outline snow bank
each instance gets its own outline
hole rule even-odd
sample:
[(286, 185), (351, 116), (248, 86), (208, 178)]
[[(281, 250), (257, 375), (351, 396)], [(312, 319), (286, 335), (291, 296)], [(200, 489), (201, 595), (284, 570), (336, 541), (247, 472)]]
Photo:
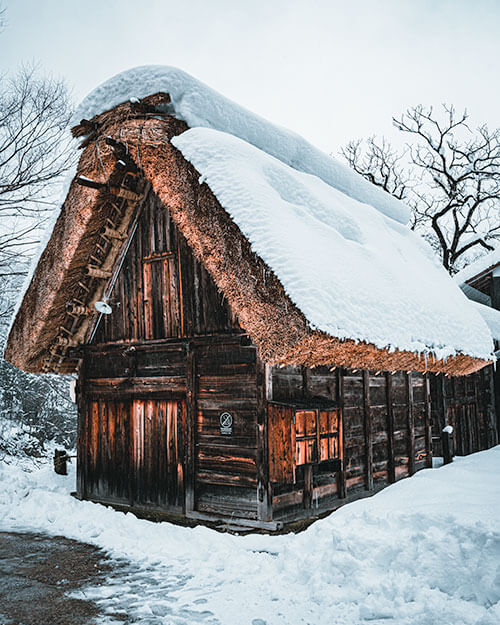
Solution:
[(181, 70), (166, 66), (143, 66), (124, 71), (99, 86), (85, 98), (76, 111), (72, 125), (78, 124), (82, 118), (88, 119), (128, 100), (135, 100), (160, 92), (170, 93), (175, 114), (191, 127), (207, 127), (226, 132), (242, 139), (296, 169), (317, 176), (335, 188), (358, 200), (372, 205), (384, 214), (405, 224), (409, 222), (410, 211), (403, 203), (373, 185), (349, 168), (321, 151), (293, 132), (273, 124), (233, 102)]
[(362, 340), (378, 346), (425, 353), (432, 352), (440, 359), (462, 352), (484, 359), (491, 359), (493, 347), (488, 328), (465, 296), (441, 266), (437, 265), (427, 244), (405, 226), (385, 216), (371, 206), (357, 201), (314, 176), (300, 172), (232, 135), (205, 128), (195, 128), (173, 138), (172, 142), (195, 167), (225, 209), (251, 243), (253, 249), (275, 272), (290, 297), (314, 327), (335, 337)]
[(482, 256), (457, 273), (454, 277), (454, 279), (458, 284), (462, 284), (471, 278), (496, 265), (500, 264), (500, 246), (498, 248), (489, 253)]
[[(144, 589), (131, 608), (130, 622), (191, 624), (200, 621), (228, 625), (274, 625), (307, 624), (322, 625), (394, 622), (400, 625), (496, 625), (500, 613), (500, 447), (459, 459), (439, 469), (419, 471), (413, 478), (400, 481), (373, 497), (347, 505), (299, 535), (235, 537), (200, 527), (189, 530), (166, 523), (155, 524), (88, 502), (79, 502), (69, 495), (75, 476), (56, 476), (48, 466), (27, 472), (28, 465), (0, 462), (0, 529), (40, 531), (86, 541), (106, 549), (113, 557), (130, 559), (144, 580)], [(87, 596), (99, 597), (116, 608), (131, 589), (115, 581), (93, 593), (85, 590)], [(176, 608), (177, 618), (153, 619), (167, 601)]]

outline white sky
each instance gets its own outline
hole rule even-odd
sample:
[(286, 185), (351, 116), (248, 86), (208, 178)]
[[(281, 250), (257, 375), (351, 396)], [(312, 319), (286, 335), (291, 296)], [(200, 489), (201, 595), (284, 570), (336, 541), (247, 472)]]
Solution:
[(500, 0), (183, 0), (3, 0), (8, 25), (0, 36), (0, 71), (13, 70), (22, 62), (37, 60), (46, 71), (65, 78), (72, 88), (76, 102), (106, 78), (129, 67), (146, 64), (166, 64), (182, 68), (239, 103), (273, 121), (298, 132), (326, 151), (335, 153), (348, 139), (375, 134), (396, 135), (390, 119), (412, 104), (454, 103), (458, 109), (467, 107), (474, 121), (500, 127)]

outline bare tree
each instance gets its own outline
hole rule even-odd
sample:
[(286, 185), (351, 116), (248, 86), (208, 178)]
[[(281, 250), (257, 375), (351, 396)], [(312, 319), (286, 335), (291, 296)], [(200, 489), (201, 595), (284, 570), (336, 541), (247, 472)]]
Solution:
[(408, 199), (408, 193), (411, 179), (403, 160), (406, 153), (398, 153), (384, 137), (378, 141), (374, 135), (364, 142), (360, 139), (351, 141), (341, 150), (341, 154), (355, 171), (377, 186), (399, 199), (403, 200)]
[[(0, 78), (0, 280), (4, 285), (6, 278), (11, 283), (14, 276), (25, 273), (28, 260), (38, 239), (41, 227), (55, 207), (54, 201), (54, 187), (71, 163), (67, 128), (71, 111), (67, 90), (62, 81), (40, 76), (35, 67), (22, 68), (13, 78)], [(5, 306), (0, 306), (0, 315), (9, 313)]]
[[(12, 77), (0, 76), (0, 345), (6, 340), (8, 320), (11, 316), (15, 297), (44, 223), (56, 207), (54, 201), (57, 184), (71, 163), (68, 127), (71, 111), (67, 89), (62, 81), (42, 76), (35, 67), (25, 67)], [(75, 407), (69, 399), (67, 391), (68, 380), (63, 376), (43, 376), (21, 372), (0, 358), (0, 453), (18, 453), (22, 451), (37, 455), (44, 453), (44, 442), (54, 438), (69, 448), (75, 443)], [(4, 4), (0, 1), (0, 34), (6, 23)], [(16, 426), (18, 434), (11, 436), (13, 422)]]
[(392, 119), (396, 128), (411, 138), (404, 153), (397, 153), (385, 139), (379, 142), (373, 137), (364, 144), (360, 141), (349, 143), (341, 152), (352, 167), (370, 181), (409, 204), (413, 212), (412, 227), (423, 231), (438, 252), (446, 269), (452, 274), (461, 266), (471, 250), (493, 250), (496, 241), (500, 241), (500, 130), (490, 131), (485, 124), (473, 130), (469, 127), (467, 111), (458, 115), (453, 106), (443, 105), (442, 115), (435, 115), (432, 109), (420, 105), (409, 109), (400, 119)]

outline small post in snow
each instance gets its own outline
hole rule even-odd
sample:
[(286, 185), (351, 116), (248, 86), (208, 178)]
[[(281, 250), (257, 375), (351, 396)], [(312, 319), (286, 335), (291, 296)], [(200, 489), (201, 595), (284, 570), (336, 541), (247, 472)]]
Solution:
[(452, 462), (454, 453), (453, 446), (453, 440), (452, 436), (453, 432), (453, 427), (450, 425), (446, 425), (443, 429), (441, 433), (441, 437), (443, 457), (443, 464), (447, 464)]
[(57, 474), (62, 475), (67, 475), (67, 461), (71, 458), (67, 454), (65, 450), (60, 450), (56, 449), (54, 455), (53, 462), (54, 460), (54, 470)]

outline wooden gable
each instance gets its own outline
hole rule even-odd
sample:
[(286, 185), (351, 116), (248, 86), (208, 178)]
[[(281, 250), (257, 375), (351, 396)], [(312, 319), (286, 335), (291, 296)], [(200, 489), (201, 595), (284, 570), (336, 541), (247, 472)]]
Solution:
[(111, 294), (110, 301), (113, 311), (111, 315), (103, 315), (91, 343), (104, 343), (120, 341), (144, 341), (171, 338), (179, 338), (223, 333), (242, 332), (228, 303), (201, 262), (196, 259), (191, 249), (173, 221), (168, 211), (154, 193), (150, 192), (144, 203), (138, 224)]

